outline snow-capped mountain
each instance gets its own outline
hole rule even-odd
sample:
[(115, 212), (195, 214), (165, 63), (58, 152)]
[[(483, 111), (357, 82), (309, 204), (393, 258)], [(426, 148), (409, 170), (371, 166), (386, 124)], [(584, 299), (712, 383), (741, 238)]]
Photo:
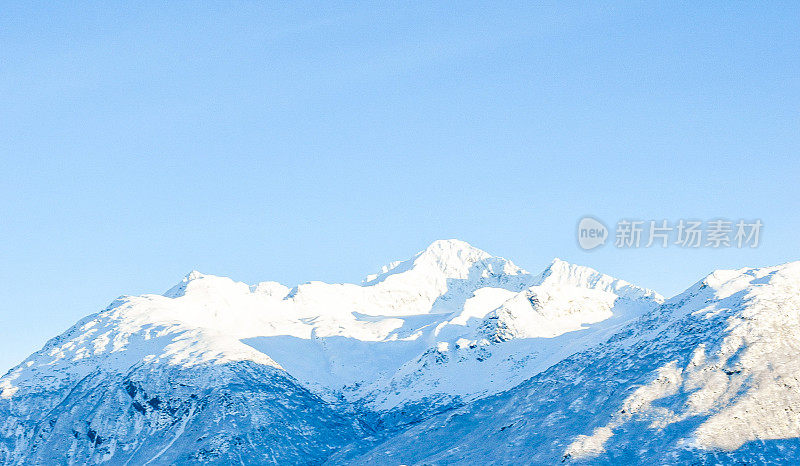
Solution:
[(796, 464), (800, 455), (800, 303), (800, 261), (777, 267), (716, 272), (620, 329), (609, 338), (550, 366), (512, 389), (427, 418), (403, 430), (346, 446), (328, 460), (333, 464), (450, 464), (454, 463), (527, 464), (581, 463), (602, 464)]
[(172, 463), (204, 461), (258, 463), (429, 463), (599, 461), (650, 459), (667, 450), (673, 459), (702, 459), (719, 454), (748, 459), (762, 451), (752, 445), (775, 439), (764, 451), (797, 451), (794, 438), (800, 436), (800, 391), (795, 364), (800, 344), (800, 263), (769, 269), (718, 272), (667, 302), (655, 292), (558, 259), (537, 275), (458, 240), (437, 241), (409, 260), (392, 263), (359, 285), (312, 282), (290, 288), (272, 281), (251, 285), (193, 271), (163, 295), (123, 296), (101, 312), (86, 317), (0, 379), (0, 463)]

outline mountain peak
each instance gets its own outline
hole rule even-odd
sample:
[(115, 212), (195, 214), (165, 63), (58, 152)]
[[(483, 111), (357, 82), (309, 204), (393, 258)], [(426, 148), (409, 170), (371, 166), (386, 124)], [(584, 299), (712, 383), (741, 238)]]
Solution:
[(364, 285), (372, 285), (382, 282), (391, 276), (398, 275), (408, 272), (424, 275), (431, 279), (437, 277), (446, 278), (467, 278), (473, 270), (473, 266), (482, 261), (493, 260), (503, 263), (500, 269), (509, 274), (527, 273), (509, 261), (492, 255), (465, 242), (457, 239), (444, 239), (434, 241), (425, 249), (407, 260), (394, 262), (382, 268), (380, 273), (368, 276), (364, 281)]
[(613, 292), (619, 296), (634, 299), (651, 299), (661, 302), (665, 299), (655, 291), (634, 285), (626, 281), (609, 276), (589, 267), (574, 264), (555, 257), (549, 266), (541, 272), (535, 281), (539, 285), (567, 285)]
[(202, 291), (205, 295), (214, 290), (228, 290), (234, 288), (241, 290), (245, 289), (249, 290), (249, 286), (226, 277), (222, 277), (208, 274), (204, 274), (196, 270), (192, 270), (177, 284), (162, 295), (171, 298), (179, 298), (191, 292)]
[(710, 289), (717, 298), (727, 297), (744, 290), (754, 285), (763, 285), (772, 284), (775, 280), (792, 283), (800, 289), (800, 260), (769, 267), (751, 267), (736, 269), (716, 269), (682, 293), (672, 298), (678, 300), (686, 296), (694, 294), (703, 289)]
[(187, 274), (186, 275), (184, 279), (185, 281), (189, 281), (202, 278), (206, 276), (207, 275), (202, 273), (197, 270), (193, 270)]
[(492, 257), (489, 253), (474, 247), (466, 242), (454, 239), (440, 240), (435, 241), (424, 250), (416, 255), (414, 262), (418, 263), (426, 261), (433, 261), (439, 265), (445, 267), (456, 267), (468, 262), (473, 263), (483, 259)]
[(203, 279), (206, 275), (196, 270), (192, 270), (183, 277), (181, 281), (172, 287), (162, 295), (171, 298), (175, 298), (183, 296), (185, 294), (187, 287), (189, 283), (196, 280)]
[(440, 239), (432, 242), (423, 252), (429, 252), (434, 253), (438, 251), (469, 250), (481, 251), (479, 249), (464, 241), (457, 239)]
[[(718, 456), (689, 456), (688, 444), (731, 451), (745, 444), (761, 447), (780, 434), (780, 443), (775, 458), (796, 457), (800, 447), (796, 418), (786, 413), (800, 412), (800, 394), (791, 382), (800, 369), (797, 344), (800, 303), (800, 261), (775, 267), (714, 272), (663, 306), (657, 293), (556, 257), (539, 275), (531, 275), (509, 262), (458, 240), (438, 240), (406, 261), (392, 264), (368, 286), (311, 282), (290, 290), (277, 282), (262, 282), (254, 286), (193, 270), (163, 296), (125, 296), (98, 313), (85, 317), (0, 379), (0, 463), (122, 463), (260, 460), (346, 463), (337, 452), (357, 452), (346, 447), (409, 456), (355, 458), (359, 464), (442, 461), (442, 450), (473, 455), (444, 457), (455, 464), (496, 455), (495, 451), (472, 453), (485, 439), (488, 425), (499, 440), (488, 446), (522, 445), (500, 460), (536, 456), (531, 462), (552, 463), (607, 454), (596, 462), (622, 458), (645, 459), (663, 457), (665, 451), (676, 458), (708, 463)], [(370, 425), (375, 418), (387, 421), (380, 430), (363, 429), (344, 439), (332, 437), (348, 426)], [(301, 445), (284, 457), (264, 456), (277, 445)], [(437, 441), (415, 450), (422, 428)], [(548, 422), (548, 430), (524, 421), (531, 412)], [(403, 448), (375, 446), (375, 434)], [(682, 436), (666, 439), (655, 431), (666, 428)], [(468, 419), (449, 422), (454, 408)], [(309, 451), (322, 449), (320, 456), (309, 459)]]
[(557, 257), (555, 257), (548, 266), (549, 269), (558, 268), (562, 268), (572, 266), (576, 266), (576, 265), (569, 262), (561, 259)]

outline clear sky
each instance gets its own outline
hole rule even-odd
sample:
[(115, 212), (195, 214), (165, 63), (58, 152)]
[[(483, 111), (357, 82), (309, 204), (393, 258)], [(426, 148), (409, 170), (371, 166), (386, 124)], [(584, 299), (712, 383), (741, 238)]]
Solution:
[[(373, 4), (225, 2), (93, 2), (3, 2), (0, 13), (0, 371), (4, 371), (85, 315), (100, 310), (120, 294), (163, 293), (192, 269), (249, 282), (274, 279), (290, 286), (310, 280), (357, 282), (386, 262), (409, 257), (437, 238), (458, 238), (538, 272), (555, 256), (673, 295), (716, 268), (771, 265), (799, 259), (800, 140), (800, 5), (796, 2), (732, 2), (560, 3), (552, 5), (406, 2), (390, 9)], [(765, 226), (759, 249), (578, 249), (574, 226), (587, 213), (613, 224), (620, 218), (761, 218)]]

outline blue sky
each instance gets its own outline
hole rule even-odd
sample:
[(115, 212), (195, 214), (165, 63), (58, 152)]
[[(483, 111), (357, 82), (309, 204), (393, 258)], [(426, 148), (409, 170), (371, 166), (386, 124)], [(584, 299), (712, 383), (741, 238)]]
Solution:
[[(533, 6), (526, 3), (435, 5), (413, 1), (389, 9), (376, 4), (188, 2), (6, 3), (0, 10), (0, 294), (0, 371), (4, 371), (83, 316), (98, 311), (119, 295), (163, 292), (193, 268), (251, 283), (271, 279), (290, 285), (311, 280), (356, 282), (388, 261), (407, 258), (437, 238), (460, 238), (536, 272), (557, 256), (672, 295), (716, 268), (770, 265), (798, 259), (800, 148), (800, 6), (796, 3), (705, 2), (701, 5), (591, 2), (584, 4)], [(754, 249), (578, 249), (574, 229), (579, 218), (588, 213), (613, 224), (619, 219), (760, 218), (765, 224), (761, 247)]]

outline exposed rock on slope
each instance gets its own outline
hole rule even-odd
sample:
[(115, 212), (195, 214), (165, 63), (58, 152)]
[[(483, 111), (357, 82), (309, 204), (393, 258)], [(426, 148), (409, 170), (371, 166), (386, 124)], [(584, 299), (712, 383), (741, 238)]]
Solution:
[(181, 462), (359, 464), (571, 462), (778, 461), (800, 453), (800, 262), (772, 268), (716, 272), (666, 303), (657, 293), (558, 259), (536, 276), (461, 241), (438, 241), (412, 258), (392, 264), (360, 285), (312, 282), (291, 288), (270, 281), (251, 286), (194, 271), (164, 294), (120, 298), (103, 311), (85, 318), (0, 379), (0, 463), (93, 463), (168, 464)]

